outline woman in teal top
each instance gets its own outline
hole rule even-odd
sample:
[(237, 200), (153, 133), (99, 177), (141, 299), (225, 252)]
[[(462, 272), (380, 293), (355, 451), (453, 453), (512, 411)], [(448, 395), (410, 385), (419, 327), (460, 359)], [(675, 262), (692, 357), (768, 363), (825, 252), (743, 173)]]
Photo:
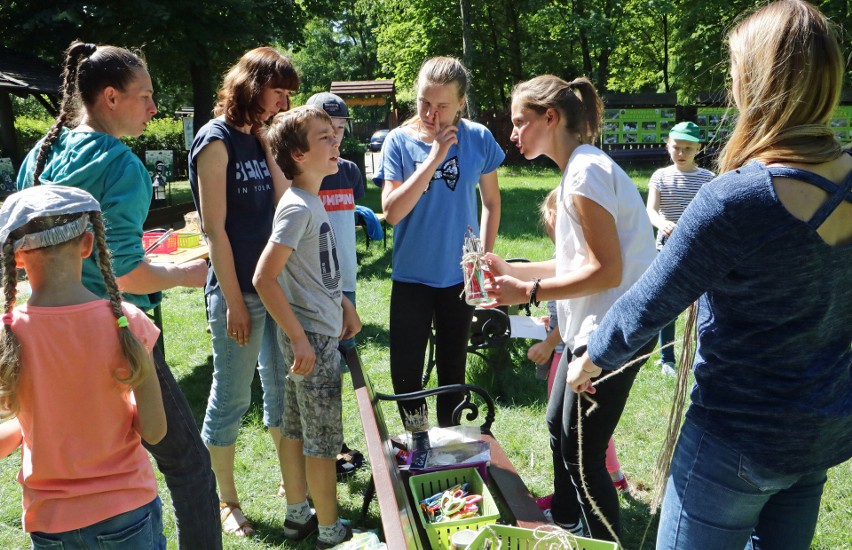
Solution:
[[(157, 111), (153, 99), (153, 86), (144, 61), (127, 49), (74, 42), (66, 52), (62, 103), (56, 122), (47, 135), (28, 155), (18, 176), (18, 189), (41, 184), (59, 184), (85, 189), (100, 202), (106, 229), (106, 241), (111, 254), (117, 282), (126, 300), (146, 311), (159, 304), (162, 290), (178, 286), (202, 287), (207, 277), (206, 261), (202, 260), (177, 266), (152, 264), (145, 261), (141, 241), (152, 192), (151, 179), (141, 161), (118, 138), (140, 135)], [(208, 453), (200, 438), (192, 413), (159, 349), (155, 348), (154, 357), (167, 417), (168, 429), (166, 437), (156, 445), (144, 444), (154, 457), (171, 491), (181, 548), (221, 548), (216, 489)], [(83, 264), (83, 283), (90, 291), (104, 298), (108, 296), (95, 261), (91, 256)]]

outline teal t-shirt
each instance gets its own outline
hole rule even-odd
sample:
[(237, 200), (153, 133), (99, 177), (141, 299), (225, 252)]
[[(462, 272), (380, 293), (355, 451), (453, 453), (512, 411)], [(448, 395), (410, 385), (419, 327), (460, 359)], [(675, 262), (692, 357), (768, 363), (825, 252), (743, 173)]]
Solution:
[[(142, 243), (143, 225), (149, 210), (152, 193), (151, 177), (141, 160), (120, 140), (107, 134), (63, 129), (53, 145), (41, 179), (43, 184), (60, 184), (79, 188), (89, 192), (100, 203), (105, 224), (107, 245), (111, 253), (113, 272), (117, 278), (134, 270), (145, 257)], [(82, 281), (87, 289), (101, 297), (108, 298), (102, 275), (96, 263), (96, 251), (84, 261)], [(41, 142), (24, 159), (17, 180), (18, 190), (32, 186), (34, 169)], [(124, 300), (144, 310), (150, 310), (160, 303), (162, 296), (160, 292), (141, 295), (124, 293)]]

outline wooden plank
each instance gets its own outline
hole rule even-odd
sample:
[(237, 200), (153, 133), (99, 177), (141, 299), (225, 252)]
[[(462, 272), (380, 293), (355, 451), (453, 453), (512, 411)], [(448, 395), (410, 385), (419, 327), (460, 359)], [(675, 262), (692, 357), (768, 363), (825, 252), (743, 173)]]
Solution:
[(386, 99), (383, 97), (351, 97), (346, 99), (346, 103), (350, 106), (381, 106), (387, 103)]
[(344, 95), (395, 94), (395, 84), (393, 80), (369, 80), (367, 81), (335, 81), (331, 83), (330, 90), (332, 94)]
[(203, 259), (207, 258), (209, 254), (208, 245), (204, 244), (197, 247), (181, 249), (169, 254), (148, 254), (147, 258), (153, 263), (170, 264), (178, 265), (198, 259)]
[(543, 513), (538, 507), (534, 498), (500, 445), (495, 438), (489, 434), (483, 434), (482, 439), (490, 443), (491, 453), (491, 462), (488, 469), (489, 477), (489, 489), (498, 491), (515, 519), (517, 526), (530, 529), (534, 529), (548, 523)]
[(378, 404), (374, 405), (372, 388), (365, 379), (357, 350), (347, 350), (346, 360), (350, 370), (363, 429), (381, 517), (385, 541), (389, 549), (413, 549), (418, 550), (423, 548), (418, 535), (415, 516), (408, 499), (405, 483), (402, 479), (397, 466), (395, 457)]

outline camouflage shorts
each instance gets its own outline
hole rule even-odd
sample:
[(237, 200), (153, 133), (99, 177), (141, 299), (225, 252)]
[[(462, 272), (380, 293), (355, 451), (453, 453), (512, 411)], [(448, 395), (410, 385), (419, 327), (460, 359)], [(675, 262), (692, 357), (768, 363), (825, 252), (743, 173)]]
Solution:
[(282, 437), (303, 441), (305, 455), (320, 458), (336, 459), (343, 443), (340, 356), (337, 338), (308, 332), (307, 337), (316, 355), (315, 367), (311, 374), (296, 383), (288, 374), (294, 360), (294, 353), (289, 339), (283, 332), (279, 332), (279, 338), (284, 357), (287, 378), (284, 405)]

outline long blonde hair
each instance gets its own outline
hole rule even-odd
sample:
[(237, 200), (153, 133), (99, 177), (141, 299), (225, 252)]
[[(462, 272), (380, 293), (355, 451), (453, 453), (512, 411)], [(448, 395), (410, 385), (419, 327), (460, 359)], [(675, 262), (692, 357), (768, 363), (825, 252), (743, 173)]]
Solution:
[[(20, 344), (10, 325), (4, 322), (0, 335), (0, 419), (14, 416), (19, 409), (18, 390), (21, 368), (21, 355)], [(2, 245), (3, 291), (5, 300), (4, 313), (10, 316), (16, 304), (17, 273), (13, 243), (24, 235), (68, 223), (83, 214), (39, 217), (13, 231)], [(118, 336), (123, 354), (127, 360), (127, 366), (119, 365), (112, 373), (118, 382), (135, 387), (148, 376), (154, 374), (154, 367), (151, 355), (128, 327), (117, 327)], [(91, 211), (88, 215), (94, 232), (98, 265), (105, 282), (113, 315), (117, 320), (124, 315), (121, 303), (121, 293), (117, 285), (111, 268), (110, 253), (106, 243), (104, 226), (101, 212)], [(65, 246), (70, 242), (78, 242), (81, 236), (71, 240), (48, 248)]]
[(720, 173), (733, 170), (752, 160), (764, 162), (795, 162), (813, 164), (827, 162), (841, 155), (841, 148), (828, 124), (839, 101), (845, 63), (832, 25), (817, 8), (801, 0), (781, 0), (758, 9), (735, 27), (728, 36), (731, 64), (732, 85), (731, 94), (739, 110), (737, 124), (719, 157)]

